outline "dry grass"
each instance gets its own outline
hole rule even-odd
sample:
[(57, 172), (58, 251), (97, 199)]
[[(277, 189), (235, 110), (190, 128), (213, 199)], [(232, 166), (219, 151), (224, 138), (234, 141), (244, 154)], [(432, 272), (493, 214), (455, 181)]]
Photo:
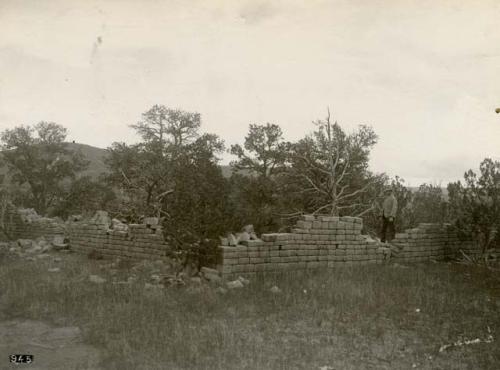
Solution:
[[(449, 264), (416, 265), (406, 268), (399, 266), (363, 266), (318, 272), (286, 274), (252, 279), (250, 285), (241, 290), (221, 294), (209, 285), (167, 288), (160, 291), (146, 291), (142, 280), (130, 285), (92, 284), (86, 280), (90, 272), (112, 279), (96, 266), (104, 262), (88, 261), (81, 257), (72, 256), (62, 262), (60, 273), (48, 273), (47, 269), (52, 262), (2, 261), (0, 273), (0, 289), (5, 313), (10, 316), (47, 320), (61, 324), (82, 326), (87, 342), (103, 349), (105, 361), (103, 367), (113, 369), (317, 369), (325, 365), (332, 369), (409, 369), (413, 366), (426, 369), (497, 369), (500, 363), (500, 279), (492, 273), (478, 268)], [(492, 343), (483, 343), (456, 348), (439, 353), (440, 346), (463, 337), (471, 339), (487, 337), (489, 327), (496, 340)], [(268, 291), (273, 284), (283, 289), (280, 295)]]

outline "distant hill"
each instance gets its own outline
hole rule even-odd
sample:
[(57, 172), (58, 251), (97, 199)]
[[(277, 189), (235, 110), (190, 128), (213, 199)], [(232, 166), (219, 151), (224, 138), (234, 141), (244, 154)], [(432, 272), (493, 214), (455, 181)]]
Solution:
[(108, 172), (108, 170), (104, 162), (104, 158), (108, 152), (104, 149), (95, 147), (85, 144), (75, 143), (67, 143), (67, 148), (72, 151), (80, 151), (89, 162), (89, 167), (81, 174), (90, 176), (94, 178), (98, 177), (100, 174)]
[[(89, 176), (93, 178), (97, 178), (100, 174), (108, 172), (107, 167), (104, 162), (104, 159), (107, 154), (106, 148), (104, 149), (85, 144), (68, 142), (67, 145), (67, 149), (74, 151), (80, 151), (89, 162), (89, 167), (81, 174)], [(222, 172), (224, 177), (229, 178), (231, 175), (231, 167), (228, 165), (221, 165)], [(7, 170), (6, 166), (0, 166), (0, 175), (5, 174)]]
[[(87, 175), (93, 178), (97, 178), (101, 174), (107, 172), (107, 168), (104, 162), (104, 158), (106, 155), (106, 150), (101, 148), (94, 147), (89, 145), (77, 143), (67, 143), (67, 149), (74, 151), (80, 151), (89, 162), (89, 167), (84, 171), (83, 171), (82, 175)], [(0, 175), (7, 173), (7, 168), (4, 164), (4, 166), (0, 166)]]

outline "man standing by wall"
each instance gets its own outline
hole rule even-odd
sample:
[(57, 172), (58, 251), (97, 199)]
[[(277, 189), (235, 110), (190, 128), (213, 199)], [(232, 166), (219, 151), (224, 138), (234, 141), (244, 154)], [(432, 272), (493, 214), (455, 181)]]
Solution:
[(381, 242), (391, 241), (394, 237), (395, 231), (394, 223), (397, 211), (397, 201), (395, 197), (392, 189), (388, 189), (384, 192), (386, 196), (383, 203), (382, 212), (382, 229)]

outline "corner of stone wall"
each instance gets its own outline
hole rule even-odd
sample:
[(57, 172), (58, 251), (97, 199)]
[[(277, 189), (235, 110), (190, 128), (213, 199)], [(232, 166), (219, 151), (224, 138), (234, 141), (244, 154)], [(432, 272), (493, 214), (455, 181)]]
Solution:
[(391, 242), (394, 260), (405, 262), (418, 262), (432, 260), (439, 260), (457, 257), (461, 250), (469, 254), (474, 254), (481, 253), (477, 243), (471, 238), (463, 240), (459, 238), (457, 230), (450, 224), (420, 223), (416, 228), (408, 229), (403, 233), (397, 233)]

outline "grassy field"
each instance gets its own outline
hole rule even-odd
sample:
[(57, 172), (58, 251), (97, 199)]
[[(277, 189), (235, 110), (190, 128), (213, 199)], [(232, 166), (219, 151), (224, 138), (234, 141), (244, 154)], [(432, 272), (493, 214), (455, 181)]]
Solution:
[[(138, 279), (130, 284), (112, 284), (112, 280), (122, 280), (131, 274), (129, 265), (119, 269), (103, 268), (110, 261), (91, 261), (82, 256), (69, 255), (58, 262), (61, 272), (51, 273), (46, 270), (57, 264), (51, 259), (36, 261), (4, 259), (0, 263), (0, 293), (4, 318), (23, 318), (41, 320), (59, 325), (77, 325), (82, 327), (86, 342), (103, 350), (103, 368), (110, 369), (409, 369), (500, 369), (500, 276), (481, 268), (447, 263), (422, 264), (409, 266), (393, 265), (351, 267), (319, 272), (297, 273), (255, 278), (245, 288), (221, 294), (212, 285), (204, 284), (146, 290), (144, 284), (156, 267), (148, 266), (134, 272)], [(451, 347), (439, 353), (440, 346), (462, 339), (484, 339), (493, 335), (493, 342)], [(98, 274), (108, 280), (105, 284), (88, 283), (88, 274)], [(276, 295), (269, 291), (274, 284), (282, 290)]]

